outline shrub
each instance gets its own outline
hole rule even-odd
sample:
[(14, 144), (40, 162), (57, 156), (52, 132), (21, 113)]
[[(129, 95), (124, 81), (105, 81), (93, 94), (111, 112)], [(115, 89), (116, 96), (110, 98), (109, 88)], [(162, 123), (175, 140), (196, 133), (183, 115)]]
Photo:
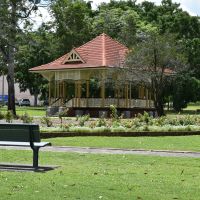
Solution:
[(116, 128), (122, 125), (120, 123), (119, 121), (113, 121), (112, 126), (114, 128)]
[(145, 124), (148, 125), (151, 123), (152, 123), (152, 119), (154, 119), (146, 112), (144, 112), (143, 116), (142, 114), (138, 114), (137, 119), (138, 117), (140, 122)]
[(84, 115), (80, 117), (79, 118), (79, 124), (82, 128), (85, 124), (85, 122), (89, 120), (90, 116), (88, 115)]
[(12, 123), (13, 119), (14, 119), (14, 115), (13, 115), (12, 111), (8, 110), (5, 115), (5, 118), (6, 122), (11, 123)]
[(96, 127), (90, 131), (97, 133), (110, 132), (111, 132), (111, 129), (108, 127), (103, 126), (99, 127)]
[(127, 132), (126, 128), (122, 126), (117, 126), (119, 127), (113, 127), (111, 128), (111, 132)]
[(21, 117), (21, 119), (23, 122), (24, 123), (32, 123), (33, 121), (33, 117), (31, 117), (28, 115), (29, 114), (25, 112)]
[(67, 117), (68, 113), (68, 108), (65, 109), (61, 112), (59, 112), (59, 117), (61, 125), (62, 128), (63, 122), (63, 117)]
[(4, 119), (4, 115), (0, 110), (0, 120)]
[(110, 105), (111, 115), (111, 116), (112, 121), (116, 121), (120, 118), (118, 116), (116, 107), (114, 105)]
[(53, 123), (50, 117), (45, 117), (47, 116), (41, 118), (41, 123), (47, 126), (47, 127), (51, 127), (53, 124)]
[(106, 121), (104, 117), (102, 115), (102, 117), (98, 119), (96, 126), (98, 127), (102, 127), (102, 126), (106, 127)]
[(164, 124), (168, 121), (166, 121), (166, 117), (162, 117), (164, 116), (157, 118), (152, 120), (153, 123), (151, 125), (161, 126), (166, 125)]
[(97, 126), (98, 122), (94, 121), (90, 123), (89, 126), (91, 128), (95, 128)]
[(71, 132), (76, 132), (83, 133), (87, 133), (91, 132), (91, 128), (87, 127), (83, 127), (75, 126), (74, 127), (70, 127), (69, 130)]
[(133, 126), (133, 121), (129, 120), (125, 120), (124, 122), (123, 120), (123, 125), (124, 127), (129, 129), (130, 128)]
[(134, 129), (141, 126), (140, 119), (138, 118), (134, 118), (132, 121), (132, 128)]

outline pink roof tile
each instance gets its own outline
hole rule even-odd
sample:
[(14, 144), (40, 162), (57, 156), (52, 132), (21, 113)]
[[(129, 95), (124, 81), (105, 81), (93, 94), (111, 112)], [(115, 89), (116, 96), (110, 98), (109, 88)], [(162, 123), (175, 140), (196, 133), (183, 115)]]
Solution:
[(104, 33), (83, 45), (79, 47), (74, 49), (81, 57), (85, 62), (86, 63), (67, 63), (63, 64), (68, 54), (66, 54), (63, 56), (50, 63), (46, 64), (30, 69), (30, 71), (41, 71), (50, 70), (73, 69), (93, 68), (106, 67), (119, 67), (124, 62), (127, 51), (128, 53), (128, 48), (123, 45), (110, 37)]

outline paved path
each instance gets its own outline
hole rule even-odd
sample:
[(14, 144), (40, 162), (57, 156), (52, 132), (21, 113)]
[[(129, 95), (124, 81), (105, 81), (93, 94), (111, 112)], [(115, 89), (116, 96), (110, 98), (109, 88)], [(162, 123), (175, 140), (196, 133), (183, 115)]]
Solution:
[[(179, 151), (161, 150), (145, 150), (129, 149), (109, 148), (101, 148), (83, 147), (79, 147), (61, 146), (53, 146), (49, 147), (41, 148), (41, 151), (58, 152), (66, 152), (83, 153), (102, 154), (126, 154), (145, 155), (157, 156), (172, 157), (185, 157), (196, 158), (200, 158), (200, 152)], [(1, 146), (0, 149), (15, 150), (31, 150), (30, 148), (22, 147), (5, 147)]]

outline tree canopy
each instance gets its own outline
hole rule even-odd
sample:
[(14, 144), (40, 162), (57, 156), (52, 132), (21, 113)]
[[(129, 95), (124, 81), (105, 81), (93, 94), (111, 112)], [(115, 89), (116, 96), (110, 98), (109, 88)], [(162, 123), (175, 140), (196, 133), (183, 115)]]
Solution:
[[(155, 62), (155, 54), (157, 57), (157, 64), (163, 73), (163, 67), (170, 65), (171, 67), (178, 63), (174, 60), (175, 52), (171, 49), (176, 49), (180, 47), (179, 52), (184, 58), (184, 62), (187, 63), (187, 70), (182, 73), (173, 83), (175, 87), (171, 93), (165, 93), (165, 95), (175, 96), (173, 101), (180, 102), (176, 99), (186, 99), (185, 102), (192, 100), (198, 100), (198, 97), (191, 98), (187, 98), (188, 94), (183, 98), (184, 92), (174, 92), (177, 90), (181, 91), (184, 87), (184, 81), (190, 79), (194, 81), (192, 85), (196, 89), (196, 80), (200, 79), (200, 22), (199, 17), (193, 16), (181, 9), (180, 4), (171, 2), (173, 0), (163, 0), (159, 6), (151, 2), (145, 1), (139, 4), (136, 0), (120, 1), (112, 0), (108, 3), (101, 3), (96, 10), (92, 10), (90, 1), (78, 0), (62, 0), (46, 1), (51, 3), (48, 9), (52, 18), (50, 22), (44, 23), (36, 31), (30, 27), (32, 22), (29, 17), (32, 12), (36, 12), (39, 6), (43, 1), (36, 0), (24, 1), (26, 0), (14, 1), (1, 0), (0, 6), (0, 74), (2, 70), (6, 73), (9, 87), (9, 102), (8, 106), (15, 114), (14, 99), (14, 72), (17, 72), (15, 78), (19, 82), (22, 90), (28, 89), (33, 93), (41, 93), (36, 84), (30, 84), (30, 79), (43, 84), (43, 79), (35, 75), (28, 73), (28, 69), (48, 62), (62, 55), (70, 50), (74, 47), (80, 46), (101, 33), (104, 32), (133, 50), (132, 59), (141, 53), (144, 59), (138, 60), (138, 64), (145, 64), (148, 68), (147, 61)], [(164, 45), (165, 52), (160, 49), (171, 36), (174, 42), (170, 43), (169, 49)], [(144, 55), (146, 51), (151, 55), (151, 59)], [(161, 78), (159, 70), (156, 74)], [(177, 75), (183, 70), (177, 70)], [(161, 84), (162, 89), (162, 81), (155, 84)], [(161, 103), (163, 105), (164, 98)], [(161, 39), (159, 43), (158, 38)]]

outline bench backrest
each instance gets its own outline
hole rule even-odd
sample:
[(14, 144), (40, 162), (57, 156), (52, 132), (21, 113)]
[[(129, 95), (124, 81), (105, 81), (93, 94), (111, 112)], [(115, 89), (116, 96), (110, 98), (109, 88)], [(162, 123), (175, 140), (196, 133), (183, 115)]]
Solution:
[(0, 124), (0, 141), (8, 141), (25, 142), (40, 142), (40, 136), (39, 125), (33, 124), (18, 124), (6, 123), (4, 124)]

